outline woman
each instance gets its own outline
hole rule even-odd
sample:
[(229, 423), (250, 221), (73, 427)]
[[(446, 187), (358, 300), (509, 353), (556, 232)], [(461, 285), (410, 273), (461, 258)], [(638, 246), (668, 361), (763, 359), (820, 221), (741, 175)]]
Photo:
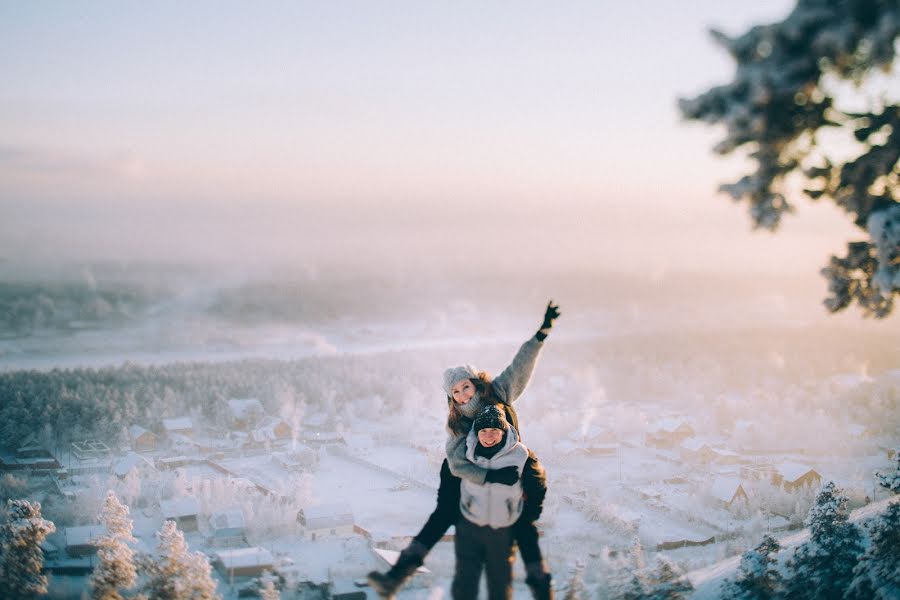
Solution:
[[(372, 571), (368, 578), (370, 585), (383, 597), (391, 597), (412, 575), (423, 562), (426, 555), (460, 516), (460, 477), (474, 484), (495, 483), (512, 486), (519, 480), (519, 472), (513, 465), (491, 470), (470, 462), (466, 456), (466, 440), (476, 415), (485, 406), (500, 403), (505, 417), (521, 438), (517, 416), (512, 404), (523, 392), (529, 381), (544, 341), (560, 313), (551, 301), (548, 305), (541, 326), (536, 334), (522, 345), (510, 365), (492, 382), (486, 374), (468, 365), (448, 369), (444, 372), (443, 387), (447, 395), (448, 409), (448, 426), (447, 457), (441, 467), (437, 506), (422, 529), (402, 552), (394, 566), (385, 573)], [(527, 582), (537, 600), (552, 598), (551, 578), (540, 552), (537, 529), (534, 523), (540, 515), (547, 482), (543, 469), (532, 454), (521, 475), (525, 496), (523, 512), (512, 528), (526, 566)]]

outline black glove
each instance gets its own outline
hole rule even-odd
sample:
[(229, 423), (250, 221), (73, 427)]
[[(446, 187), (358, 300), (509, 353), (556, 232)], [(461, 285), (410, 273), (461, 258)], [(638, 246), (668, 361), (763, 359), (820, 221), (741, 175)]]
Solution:
[(500, 469), (488, 470), (485, 481), (489, 483), (498, 483), (510, 486), (515, 484), (519, 478), (519, 474), (517, 468), (514, 466), (508, 466)]
[(558, 305), (554, 306), (551, 299), (547, 306), (542, 324), (536, 336), (541, 342), (546, 338), (547, 334), (552, 327), (554, 320), (560, 316), (559, 308)]

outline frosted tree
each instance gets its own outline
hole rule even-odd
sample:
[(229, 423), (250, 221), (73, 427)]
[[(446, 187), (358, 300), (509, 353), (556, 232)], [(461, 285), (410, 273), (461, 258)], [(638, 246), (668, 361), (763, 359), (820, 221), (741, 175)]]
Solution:
[(848, 498), (830, 481), (818, 494), (815, 505), (811, 509), (806, 523), (810, 530), (810, 540), (799, 547), (788, 564), (789, 575), (787, 583), (788, 597), (801, 599), (840, 599), (852, 579), (852, 572), (861, 551), (861, 533), (858, 527), (849, 522)]
[(157, 534), (159, 541), (155, 555), (142, 557), (140, 561), (141, 570), (147, 578), (142, 590), (148, 600), (211, 600), (220, 598), (216, 592), (216, 583), (212, 578), (210, 565), (205, 555), (199, 552), (190, 553), (181, 531), (178, 530), (174, 521), (165, 521), (162, 528)]
[[(900, 293), (900, 167), (900, 100), (888, 96), (900, 24), (900, 4), (895, 0), (799, 0), (791, 13), (782, 22), (754, 27), (734, 39), (712, 30), (713, 38), (736, 60), (736, 73), (732, 82), (712, 88), (695, 98), (680, 100), (681, 113), (687, 118), (725, 126), (726, 136), (713, 150), (722, 155), (746, 148), (757, 169), (736, 182), (719, 187), (737, 201), (747, 201), (754, 226), (776, 231), (784, 215), (795, 211), (787, 190), (789, 176), (800, 180), (808, 197), (833, 201), (865, 235), (865, 239), (849, 242), (845, 257), (832, 256), (822, 273), (829, 283), (830, 296), (824, 301), (828, 311), (837, 312), (856, 302), (868, 316), (884, 317), (892, 311), (894, 298)], [(839, 155), (851, 147), (851, 157)]]
[(31, 599), (47, 593), (47, 578), (42, 574), (43, 558), (41, 544), (46, 537), (56, 530), (53, 523), (42, 518), (40, 503), (31, 503), (26, 500), (7, 500), (5, 520), (0, 528), (0, 598)]
[(657, 559), (657, 563), (652, 569), (636, 573), (622, 596), (624, 600), (680, 600), (687, 597), (688, 593), (693, 591), (693, 587), (680, 568), (665, 556), (659, 555)]
[(776, 556), (781, 548), (779, 542), (770, 535), (765, 535), (761, 543), (755, 548), (743, 554), (741, 559), (737, 577), (728, 587), (727, 591), (728, 597), (740, 600), (763, 600), (777, 596), (782, 589), (783, 583), (782, 578), (776, 566)]
[(262, 600), (280, 600), (280, 592), (275, 588), (274, 579), (269, 571), (265, 571), (260, 580), (260, 585), (259, 594)]
[(880, 486), (888, 489), (896, 494), (900, 493), (900, 447), (895, 450), (896, 467), (895, 467), (894, 471), (884, 473), (880, 472), (876, 474)]
[(853, 577), (845, 597), (849, 600), (887, 600), (900, 598), (900, 503), (890, 503), (882, 514), (875, 518), (869, 527), (870, 544), (853, 569)]
[(115, 493), (110, 490), (107, 494), (101, 512), (100, 521), (106, 525), (106, 534), (97, 540), (98, 563), (89, 580), (91, 596), (94, 600), (118, 600), (122, 598), (119, 590), (127, 590), (135, 584), (136, 570), (133, 551), (128, 542), (135, 542), (133, 535), (133, 523), (129, 516), (129, 508), (121, 503)]

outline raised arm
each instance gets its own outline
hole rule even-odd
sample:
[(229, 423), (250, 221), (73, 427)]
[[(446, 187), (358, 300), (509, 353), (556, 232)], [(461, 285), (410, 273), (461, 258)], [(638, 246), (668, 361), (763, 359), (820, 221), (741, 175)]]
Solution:
[(470, 461), (466, 456), (466, 435), (457, 436), (449, 433), (446, 445), (446, 450), (448, 465), (451, 472), (454, 476), (480, 485), (485, 483), (488, 470), (477, 465)]
[(536, 334), (522, 345), (513, 359), (510, 365), (493, 380), (493, 388), (498, 398), (504, 403), (511, 404), (517, 399), (528, 385), (538, 357), (543, 346), (543, 342), (552, 328), (553, 322), (560, 314), (558, 308), (550, 301), (547, 306), (542, 324)]

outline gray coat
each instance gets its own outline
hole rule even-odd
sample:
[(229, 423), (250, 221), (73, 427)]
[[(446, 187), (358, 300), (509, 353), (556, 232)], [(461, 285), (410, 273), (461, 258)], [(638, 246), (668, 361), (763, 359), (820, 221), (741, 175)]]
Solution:
[[(533, 336), (522, 345), (509, 366), (492, 381), (492, 386), (497, 399), (502, 403), (511, 404), (521, 395), (528, 384), (535, 367), (537, 359), (544, 344)], [(475, 484), (483, 484), (488, 470), (466, 459), (466, 434), (458, 435), (449, 430), (446, 446), (447, 459), (451, 473), (455, 476)], [(472, 420), (486, 403), (477, 393), (467, 404), (459, 407), (465, 416)]]

